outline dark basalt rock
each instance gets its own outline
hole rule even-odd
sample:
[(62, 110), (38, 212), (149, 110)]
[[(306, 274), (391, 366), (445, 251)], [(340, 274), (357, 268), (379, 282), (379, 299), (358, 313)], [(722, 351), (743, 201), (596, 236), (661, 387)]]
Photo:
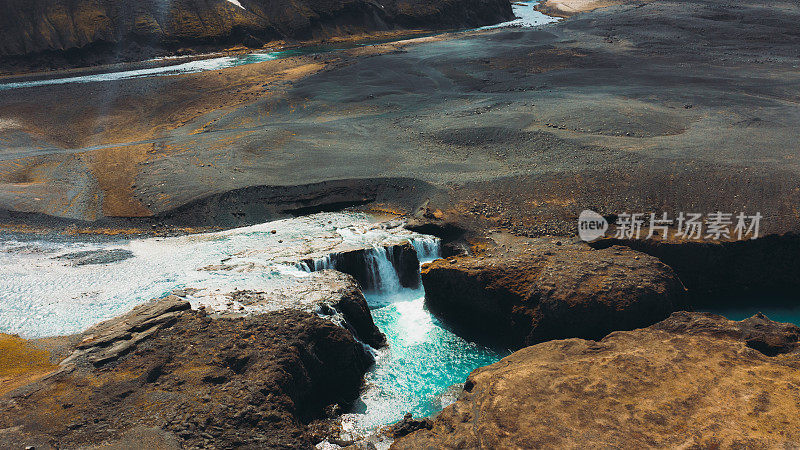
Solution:
[(625, 245), (635, 250), (655, 256), (675, 270), (689, 291), (693, 308), (729, 306), (741, 301), (751, 302), (753, 297), (773, 298), (775, 304), (793, 306), (795, 302), (795, 294), (800, 288), (800, 258), (800, 235), (793, 232), (781, 235), (766, 235), (758, 239), (729, 242), (665, 242), (658, 240), (626, 240), (606, 239), (591, 244), (598, 249), (614, 245)]
[(340, 293), (340, 299), (332, 306), (345, 317), (346, 324), (361, 341), (375, 348), (379, 348), (386, 345), (386, 341), (385, 337), (376, 326), (373, 319), (366, 300), (362, 292), (354, 282)]
[(622, 247), (596, 251), (583, 244), (565, 244), (554, 239), (513, 239), (508, 251), (499, 245), (475, 256), (465, 256), (435, 261), (422, 267), (422, 278), (426, 293), (426, 303), (433, 312), (477, 334), (499, 339), (508, 345), (520, 347), (552, 339), (575, 337), (598, 339), (613, 331), (647, 326), (664, 319), (672, 312), (683, 307), (685, 288), (671, 269), (654, 258)]
[(107, 250), (89, 250), (70, 253), (58, 256), (57, 259), (67, 260), (76, 266), (84, 265), (107, 264), (120, 261), (131, 258), (134, 256), (132, 251), (124, 249), (111, 249)]
[(413, 432), (424, 429), (430, 430), (432, 427), (432, 420), (427, 418), (415, 419), (411, 413), (407, 413), (401, 421), (388, 428), (388, 435), (396, 439), (407, 435)]

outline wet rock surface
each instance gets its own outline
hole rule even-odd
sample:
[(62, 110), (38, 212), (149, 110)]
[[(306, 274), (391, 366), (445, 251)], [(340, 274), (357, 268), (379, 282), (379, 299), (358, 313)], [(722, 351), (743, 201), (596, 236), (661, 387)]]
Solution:
[(106, 264), (119, 261), (133, 257), (133, 253), (131, 251), (122, 249), (115, 249), (111, 250), (83, 251), (66, 254), (55, 258), (65, 260), (76, 266), (98, 264)]
[(387, 434), (391, 437), (396, 439), (407, 435), (413, 432), (424, 429), (430, 430), (432, 427), (432, 420), (426, 418), (416, 419), (409, 413), (404, 416), (403, 420), (389, 427), (388, 426)]
[(340, 314), (343, 320), (342, 325), (352, 331), (353, 335), (365, 343), (375, 348), (379, 348), (385, 345), (385, 338), (375, 324), (363, 293), (360, 287), (350, 275), (336, 271), (326, 271), (326, 278), (320, 281), (316, 286), (312, 285), (307, 287), (305, 292), (301, 292), (296, 295), (305, 299), (320, 297), (324, 297), (318, 300), (318, 304), (313, 311), (323, 315), (330, 312), (329, 307), (333, 308), (332, 312)]
[[(656, 447), (725, 448), (738, 447), (761, 448), (796, 447), (800, 441), (797, 394), (800, 383), (800, 355), (797, 351), (799, 329), (793, 325), (776, 323), (757, 316), (739, 323), (711, 314), (679, 312), (649, 328), (616, 332), (597, 342), (575, 339), (551, 341), (522, 349), (497, 363), (474, 371), (469, 377), (459, 400), (436, 417), (430, 430), (417, 431), (397, 440), (391, 448), (515, 448)], [(781, 352), (758, 351), (749, 342), (754, 335), (763, 341), (780, 343)]]
[[(378, 274), (374, 273), (375, 268), (371, 259), (375, 257), (373, 253), (376, 248), (369, 248), (332, 253), (325, 256), (324, 261), (316, 260), (312, 258), (304, 259), (301, 263), (310, 268), (324, 267), (348, 274), (354, 277), (364, 289), (375, 289), (380, 288)], [(418, 288), (420, 283), (419, 270), (419, 260), (415, 249), (412, 244), (407, 241), (400, 244), (383, 246), (387, 258), (398, 275), (400, 286), (408, 288)]]
[(596, 251), (582, 243), (563, 242), (557, 239), (529, 239), (501, 236), (492, 245), (471, 256), (460, 256), (438, 260), (423, 266), (422, 277), (428, 307), (443, 319), (461, 324), (467, 329), (479, 335), (491, 336), (518, 347), (553, 339), (576, 337), (598, 339), (613, 331), (636, 328), (653, 324), (683, 306), (685, 290), (681, 282), (670, 268), (653, 257), (619, 246)]
[(385, 343), (385, 338), (375, 325), (366, 300), (359, 284), (351, 275), (334, 270), (323, 270), (302, 278), (298, 278), (282, 288), (269, 291), (235, 289), (223, 295), (224, 302), (211, 302), (205, 295), (205, 289), (187, 289), (175, 291), (169, 299), (178, 299), (187, 304), (186, 299), (191, 299), (200, 307), (215, 315), (223, 317), (239, 317), (243, 315), (277, 311), (289, 309), (316, 314), (329, 320), (349, 330), (357, 339), (375, 348), (381, 348)]
[[(59, 371), (43, 380), (11, 392), (0, 398), (0, 447), (68, 448), (103, 443), (117, 445), (148, 442), (166, 448), (195, 447), (212, 444), (218, 447), (240, 446), (310, 448), (317, 439), (307, 426), (311, 420), (322, 417), (327, 405), (348, 402), (355, 397), (371, 359), (348, 331), (312, 314), (299, 311), (283, 311), (248, 317), (213, 319), (201, 312), (184, 310), (186, 303), (173, 299), (138, 309), (124, 319), (94, 327), (79, 346), (76, 356)], [(80, 359), (91, 359), (102, 348), (113, 349), (118, 342), (136, 343), (98, 367), (79, 364)], [(143, 339), (135, 329), (149, 334)]]

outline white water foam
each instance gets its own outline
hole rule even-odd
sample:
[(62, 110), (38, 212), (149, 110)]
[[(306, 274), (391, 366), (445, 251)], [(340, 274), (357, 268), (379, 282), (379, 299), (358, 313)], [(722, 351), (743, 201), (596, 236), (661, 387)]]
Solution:
[[(365, 292), (376, 325), (386, 335), (388, 346), (374, 352), (376, 363), (365, 376), (365, 386), (352, 411), (342, 416), (342, 438), (368, 441), (380, 449), (388, 448), (392, 441), (378, 432), (381, 427), (401, 420), (408, 411), (417, 417), (434, 414), (454, 401), (453, 397), (470, 372), (476, 368), (496, 362), (509, 352), (489, 348), (467, 341), (448, 330), (425, 308), (425, 290), (396, 287), (390, 283), (383, 283), (391, 288)], [(440, 257), (441, 244), (438, 238), (421, 236), (410, 240), (421, 262), (428, 262)], [(376, 259), (389, 263), (393, 259), (379, 251), (374, 253)], [(337, 448), (328, 442), (317, 448)]]
[[(187, 296), (194, 306), (204, 305), (216, 309), (237, 309), (243, 306), (231, 301), (231, 292), (238, 290), (250, 290), (272, 294), (286, 302), (297, 301), (281, 293), (289, 291), (310, 274), (297, 268), (299, 260), (312, 258), (319, 269), (331, 266), (325, 255), (362, 248), (397, 244), (419, 236), (401, 227), (378, 224), (364, 214), (322, 213), (300, 218), (288, 219), (220, 232), (165, 238), (133, 239), (106, 239), (97, 243), (60, 236), (52, 239), (31, 238), (23, 235), (0, 234), (0, 332), (21, 334), (27, 337), (36, 337), (76, 333), (100, 321), (123, 314), (138, 304), (166, 295), (177, 289), (189, 290)], [(87, 253), (100, 261), (111, 257), (110, 263), (78, 265)]]
[(510, 27), (534, 27), (558, 21), (559, 18), (549, 16), (540, 12), (535, 9), (540, 0), (532, 1), (517, 1), (512, 3), (512, 10), (516, 18), (514, 20), (494, 25), (485, 26), (478, 29), (492, 29)]
[(436, 259), (440, 258), (441, 250), (441, 241), (439, 238), (429, 237), (421, 237), (410, 240), (417, 253), (417, 256), (421, 264), (423, 263), (430, 262)]
[(393, 250), (385, 247), (373, 246), (373, 248), (366, 251), (365, 253), (368, 269), (369, 279), (368, 286), (373, 289), (380, 292), (395, 292), (401, 288), (399, 276), (390, 259), (390, 252)]
[[(394, 267), (395, 255), (396, 248), (392, 246), (386, 246), (385, 242), (381, 245), (374, 245), (363, 250), (367, 277), (363, 282), (366, 290), (384, 295), (394, 293), (402, 289), (398, 268)], [(438, 258), (440, 251), (440, 239), (432, 236), (416, 235), (406, 239), (415, 249), (418, 259), (421, 264)], [(314, 272), (328, 269), (337, 270), (341, 268), (338, 254), (327, 254), (309, 262), (305, 261), (298, 263), (297, 267), (301, 270), (308, 272)]]

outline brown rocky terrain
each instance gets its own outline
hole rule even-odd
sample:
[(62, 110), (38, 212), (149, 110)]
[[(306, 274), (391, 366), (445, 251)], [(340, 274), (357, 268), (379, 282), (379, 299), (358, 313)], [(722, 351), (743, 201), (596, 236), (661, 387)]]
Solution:
[(144, 60), (157, 54), (204, 45), (206, 50), (239, 44), (260, 48), (267, 41), (291, 39), (314, 39), (359, 35), (370, 32), (394, 30), (438, 30), (469, 27), (498, 23), (513, 18), (510, 2), (502, 0), (392, 0), (379, 3), (363, 0), (331, 1), (241, 0), (238, 5), (226, 0), (201, 1), (197, 0), (158, 1), (154, 0), (131, 2), (116, 0), (3, 0), (0, 4), (4, 14), (0, 18), (0, 56), (7, 64), (33, 62), (32, 66), (86, 65), (123, 60)]
[(520, 347), (554, 339), (573, 337), (600, 339), (611, 331), (632, 329), (650, 325), (664, 319), (671, 313), (685, 306), (685, 289), (673, 270), (654, 257), (619, 246), (596, 251), (585, 244), (555, 239), (535, 238), (528, 239), (496, 235), (494, 245), (478, 247), (475, 254), (441, 259), (423, 266), (422, 279), (426, 292), (426, 303), (433, 312), (448, 321), (462, 324), (474, 333), (499, 338), (510, 345)]
[(796, 325), (775, 323), (760, 315), (737, 323), (711, 314), (679, 312), (648, 328), (616, 332), (597, 342), (575, 339), (552, 341), (525, 348), (492, 365), (476, 370), (470, 375), (458, 401), (441, 412), (428, 427), (398, 439), (391, 448), (611, 448), (793, 448), (800, 445), (800, 407), (797, 400), (800, 387), (799, 329)]
[(350, 402), (357, 394), (371, 358), (347, 330), (308, 312), (287, 310), (248, 317), (213, 318), (202, 312), (187, 310), (189, 304), (173, 297), (136, 308), (130, 313), (87, 330), (74, 352), (44, 379), (9, 392), (0, 397), (0, 445), (4, 448), (60, 448), (87, 445), (128, 445), (147, 442), (158, 448), (198, 447), (212, 443), (217, 447), (308, 448), (321, 439), (308, 424), (325, 416), (326, 406)]

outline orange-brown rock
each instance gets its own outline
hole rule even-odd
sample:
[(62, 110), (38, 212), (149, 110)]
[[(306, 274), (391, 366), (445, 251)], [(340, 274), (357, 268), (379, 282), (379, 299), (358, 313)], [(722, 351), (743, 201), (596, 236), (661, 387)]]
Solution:
[(426, 301), (431, 310), (448, 320), (458, 323), (479, 334), (490, 335), (518, 347), (553, 339), (575, 337), (599, 339), (611, 331), (647, 326), (664, 319), (672, 312), (681, 308), (685, 289), (673, 271), (654, 257), (617, 246), (597, 251), (581, 243), (566, 243), (553, 239), (528, 239), (506, 238), (507, 242), (499, 240), (498, 245), (476, 256), (462, 256), (436, 261), (423, 267), (422, 278), (426, 293)]
[(472, 372), (458, 401), (438, 414), (431, 429), (417, 431), (395, 441), (392, 449), (453, 448), (795, 448), (800, 446), (800, 353), (798, 349), (799, 327), (789, 324), (779, 324), (759, 315), (737, 323), (711, 314), (679, 312), (649, 328), (613, 333), (599, 342), (576, 339), (552, 341), (525, 348), (494, 364)]
[[(59, 371), (39, 381), (0, 395), (0, 448), (73, 448), (106, 444), (120, 448), (191, 448), (204, 447), (231, 448), (245, 445), (257, 448), (314, 448), (316, 428), (306, 426), (312, 420), (323, 416), (327, 405), (350, 401), (357, 395), (364, 373), (372, 360), (349, 331), (309, 312), (287, 310), (249, 317), (213, 319), (204, 313), (184, 309), (184, 304), (173, 298), (135, 310), (121, 319), (94, 327)], [(146, 313), (158, 314), (152, 319), (144, 319)]]

